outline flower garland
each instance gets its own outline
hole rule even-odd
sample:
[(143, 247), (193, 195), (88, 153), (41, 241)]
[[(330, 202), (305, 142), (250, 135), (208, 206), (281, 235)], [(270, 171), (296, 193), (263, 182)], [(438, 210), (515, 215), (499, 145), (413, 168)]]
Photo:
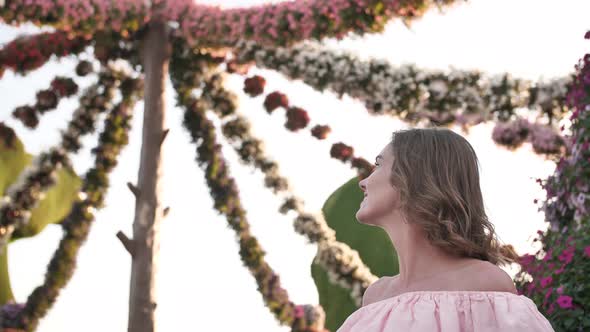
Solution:
[(91, 151), (95, 156), (95, 166), (87, 171), (78, 199), (74, 204), (70, 213), (61, 223), (64, 233), (59, 245), (50, 262), (45, 277), (44, 283), (33, 291), (29, 296), (26, 303), (19, 308), (11, 320), (3, 320), (2, 328), (18, 328), (27, 331), (34, 331), (40, 319), (45, 316), (57, 298), (61, 289), (67, 284), (74, 272), (78, 252), (88, 235), (94, 216), (95, 210), (103, 207), (105, 195), (109, 184), (108, 176), (117, 164), (117, 158), (122, 150), (128, 144), (128, 133), (130, 129), (133, 108), (137, 99), (141, 97), (142, 83), (140, 79), (125, 78), (119, 74), (116, 80), (121, 80), (120, 88), (122, 95), (122, 101), (111, 109), (105, 121), (104, 129), (99, 138), (99, 145)]
[(6, 195), (0, 203), (0, 251), (8, 241), (15, 230), (22, 225), (27, 223), (31, 214), (31, 210), (43, 197), (45, 192), (55, 183), (57, 170), (63, 166), (70, 167), (67, 153), (75, 153), (81, 148), (80, 137), (94, 131), (95, 122), (98, 115), (110, 106), (110, 101), (114, 96), (115, 88), (119, 74), (113, 71), (106, 71), (99, 74), (98, 83), (88, 88), (80, 100), (80, 106), (75, 112), (66, 130), (62, 134), (62, 140), (57, 147), (53, 148), (37, 157), (28, 168), (23, 171), (17, 180), (6, 191)]
[[(303, 208), (303, 200), (291, 194), (285, 200), (279, 209), (280, 213), (284, 214), (293, 209), (298, 215), (294, 222), (294, 227), (297, 233), (305, 236), (309, 242), (318, 244), (318, 252), (315, 261), (327, 270), (331, 282), (351, 290), (351, 296), (360, 307), (363, 293), (376, 278), (362, 261), (358, 253), (345, 244), (337, 241), (334, 232), (328, 225), (322, 215), (306, 212)], [(276, 194), (280, 192), (289, 192), (288, 180), (280, 175), (278, 164), (265, 155), (263, 147), (263, 142), (253, 136), (250, 130), (251, 124), (245, 117), (233, 114), (237, 105), (237, 97), (223, 88), (223, 75), (215, 74), (207, 81), (203, 89), (202, 100), (208, 102), (211, 108), (222, 118), (232, 117), (226, 120), (222, 126), (222, 133), (238, 154), (243, 162), (260, 169), (265, 175), (264, 184)], [(220, 109), (216, 106), (230, 104), (231, 113), (224, 109)]]
[[(306, 127), (310, 123), (310, 118), (307, 111), (299, 107), (291, 106), (288, 98), (283, 92), (275, 91), (265, 96), (264, 107), (269, 115), (279, 107), (286, 109), (287, 122), (283, 126), (294, 133)], [(331, 157), (340, 160), (345, 163), (350, 161), (352, 167), (356, 169), (360, 180), (368, 176), (373, 170), (373, 165), (361, 157), (357, 157), (353, 156), (354, 150), (352, 147), (340, 142), (333, 144), (330, 153)], [(244, 85), (244, 92), (253, 97), (257, 96), (263, 93), (265, 83), (265, 79), (260, 76), (254, 76), (245, 80)], [(330, 127), (326, 125), (319, 125), (319, 124), (310, 129), (311, 135), (320, 140), (324, 140), (331, 131)], [(221, 89), (221, 83), (216, 83), (217, 89)]]
[(305, 43), (288, 48), (273, 48), (261, 46), (252, 42), (240, 41), (235, 49), (235, 62), (244, 64), (255, 60), (257, 66), (279, 71), (291, 79), (301, 79), (307, 84), (319, 91), (330, 90), (340, 95), (347, 94), (362, 101), (370, 112), (376, 114), (389, 113), (413, 123), (425, 122), (432, 125), (443, 125), (455, 122), (466, 126), (492, 119), (505, 121), (515, 116), (516, 108), (528, 107), (536, 110), (537, 117), (546, 119), (551, 122), (561, 119), (567, 110), (565, 103), (565, 95), (571, 80), (567, 78), (555, 79), (547, 83), (532, 83), (524, 80), (511, 78), (508, 74), (491, 78), (486, 77), (476, 71), (462, 71), (454, 70), (449, 73), (421, 70), (412, 65), (405, 65), (397, 68), (382, 60), (363, 61), (351, 54), (335, 51), (317, 44)]
[(48, 111), (55, 109), (58, 105), (60, 99), (72, 96), (78, 92), (78, 86), (73, 79), (59, 76), (52, 80), (49, 88), (39, 91), (36, 95), (36, 103), (32, 106), (26, 105), (17, 107), (12, 114), (15, 118), (19, 119), (24, 125), (32, 129), (36, 128), (39, 122), (38, 116), (43, 114)]
[[(566, 138), (571, 147), (557, 164), (555, 172), (544, 181), (538, 180), (546, 192), (547, 197), (541, 208), (550, 226), (545, 232), (539, 231), (534, 241), (540, 241), (542, 248), (533, 255), (527, 254), (521, 257), (521, 270), (516, 277), (518, 291), (532, 299), (551, 322), (556, 331), (581, 331), (590, 330), (590, 322), (587, 318), (590, 307), (590, 242), (590, 195), (589, 175), (590, 165), (590, 54), (586, 54), (576, 67), (578, 73), (567, 96), (568, 103), (573, 109), (570, 119), (572, 123), (570, 136)], [(585, 37), (590, 40), (590, 30)]]
[(0, 51), (0, 78), (2, 77), (6, 67), (19, 74), (23, 75), (42, 66), (54, 55), (58, 57), (62, 57), (74, 54), (78, 54), (82, 52), (91, 41), (81, 37), (73, 37), (65, 31), (57, 31), (27, 36), (19, 37), (9, 43), (4, 45)]
[(518, 118), (514, 121), (502, 122), (497, 123), (493, 130), (492, 135), (493, 140), (498, 144), (514, 149), (520, 146), (525, 140), (530, 139), (534, 151), (539, 154), (555, 155), (564, 152), (565, 148), (565, 139), (559, 135), (553, 127), (546, 125), (535, 123), (531, 123), (527, 120), (523, 118)]
[(301, 1), (292, 1), (275, 4), (262, 5), (246, 8), (226, 9), (198, 4), (191, 0), (166, 1), (164, 11), (168, 20), (178, 22), (180, 35), (187, 39), (190, 45), (205, 45), (226, 46), (235, 44), (238, 40), (245, 37), (262, 44), (279, 45), (289, 45), (305, 39), (321, 39), (327, 37), (343, 38), (350, 32), (358, 34), (382, 31), (388, 20), (399, 17), (407, 21), (420, 16), (426, 11), (436, 5), (440, 6), (454, 4), (455, 0), (443, 0), (439, 1), (427, 0), (343, 0), (325, 1), (321, 0)]
[[(216, 141), (216, 135), (214, 125), (205, 117), (207, 102), (195, 98), (192, 94), (193, 88), (202, 86), (202, 81), (199, 77), (207, 75), (207, 67), (211, 67), (210, 58), (206, 54), (191, 55), (186, 49), (182, 50), (175, 44), (176, 49), (173, 53), (170, 69), (172, 82), (178, 95), (178, 104), (185, 108), (184, 125), (189, 132), (193, 141), (197, 146), (197, 164), (204, 169), (207, 183), (214, 202), (214, 208), (222, 214), (226, 215), (229, 226), (236, 232), (240, 248), (240, 257), (255, 278), (265, 303), (281, 324), (292, 326), (292, 331), (309, 331), (328, 332), (324, 328), (325, 314), (320, 306), (315, 307), (311, 305), (297, 305), (290, 301), (286, 290), (281, 287), (280, 278), (264, 259), (265, 253), (256, 239), (250, 232), (249, 225), (243, 208), (240, 201), (238, 189), (234, 179), (230, 176), (227, 163), (221, 151), (221, 147)], [(191, 72), (185, 69), (191, 67)]]
[(124, 37), (136, 31), (150, 20), (150, 13), (148, 4), (142, 0), (120, 0), (116, 1), (104, 0), (31, 0), (27, 1), (11, 0), (5, 0), (5, 5), (0, 7), (0, 19), (8, 24), (17, 25), (21, 23), (33, 23), (39, 26), (44, 25), (50, 25), (58, 29), (84, 34), (89, 37), (97, 31), (104, 30), (113, 31)]

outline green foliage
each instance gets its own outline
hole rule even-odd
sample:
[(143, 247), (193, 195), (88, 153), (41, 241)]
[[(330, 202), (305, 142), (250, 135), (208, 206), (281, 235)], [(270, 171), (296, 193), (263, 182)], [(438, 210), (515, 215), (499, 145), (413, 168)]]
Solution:
[[(45, 197), (39, 203), (32, 213), (29, 223), (25, 226), (15, 231), (12, 241), (21, 238), (31, 237), (41, 232), (48, 224), (60, 222), (70, 211), (73, 203), (81, 186), (81, 180), (73, 171), (66, 169), (59, 169), (57, 184), (48, 190)], [(33, 157), (25, 151), (23, 144), (19, 139), (15, 139), (14, 147), (8, 147), (0, 140), (0, 196), (4, 195), (6, 189), (17, 180), (19, 175), (31, 162)], [(0, 304), (4, 304), (7, 301), (13, 299), (8, 270), (8, 265), (7, 248), (3, 248), (0, 258)]]
[[(363, 194), (358, 185), (358, 178), (354, 177), (334, 192), (328, 199), (322, 209), (325, 218), (329, 226), (336, 231), (337, 240), (347, 244), (353, 249), (357, 250), (362, 260), (370, 269), (373, 274), (380, 277), (396, 275), (398, 271), (397, 255), (388, 236), (381, 228), (365, 225), (358, 222), (355, 215), (363, 198)], [(314, 263), (311, 268), (313, 277), (319, 293), (320, 303), (326, 312), (326, 328), (334, 332), (343, 322), (346, 318), (358, 308), (350, 296), (349, 291), (339, 286), (331, 284), (324, 268)]]

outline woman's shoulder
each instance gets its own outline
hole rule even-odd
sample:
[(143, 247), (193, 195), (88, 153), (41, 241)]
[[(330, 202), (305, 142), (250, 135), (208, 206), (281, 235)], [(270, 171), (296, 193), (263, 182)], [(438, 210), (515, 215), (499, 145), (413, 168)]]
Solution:
[(463, 285), (467, 280), (468, 284), (466, 286), (472, 289), (467, 289), (469, 290), (491, 291), (517, 293), (513, 280), (508, 273), (501, 268), (487, 261), (482, 261), (480, 260), (473, 264), (470, 270), (464, 273), (464, 279), (458, 279)]
[(500, 292), (517, 293), (513, 280), (503, 269), (489, 262), (480, 260), (473, 259), (466, 268), (453, 271), (444, 277), (438, 276), (429, 281), (422, 283), (411, 289), (404, 289), (399, 286), (397, 282), (398, 275), (382, 277), (368, 287), (363, 296), (363, 306), (409, 292), (422, 291), (465, 291)]

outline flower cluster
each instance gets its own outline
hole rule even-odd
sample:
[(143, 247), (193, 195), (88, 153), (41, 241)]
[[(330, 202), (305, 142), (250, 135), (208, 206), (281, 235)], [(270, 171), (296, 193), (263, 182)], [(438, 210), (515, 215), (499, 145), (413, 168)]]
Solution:
[(3, 331), (12, 332), (10, 331), (19, 332), (23, 330), (17, 330), (18, 324), (18, 317), (24, 308), (24, 304), (11, 302), (9, 302), (0, 307), (0, 327), (4, 328)]
[(287, 109), (289, 105), (289, 101), (287, 96), (284, 94), (278, 91), (274, 91), (266, 96), (265, 99), (264, 103), (264, 107), (269, 114), (270, 114), (276, 109), (280, 107)]
[(561, 78), (546, 82), (533, 83), (525, 80), (512, 78), (507, 74), (488, 78), (478, 71), (465, 71), (453, 70), (448, 73), (422, 70), (412, 65), (405, 65), (397, 68), (383, 60), (373, 59), (369, 61), (363, 61), (351, 54), (340, 52), (312, 43), (304, 43), (288, 48), (272, 48), (241, 40), (235, 48), (237, 63), (248, 63), (253, 61), (260, 67), (276, 70), (291, 79), (299, 79), (319, 91), (330, 90), (340, 95), (347, 94), (362, 101), (370, 113), (389, 113), (413, 123), (424, 123), (428, 125), (445, 125), (455, 122), (466, 126), (489, 120), (500, 120), (505, 121), (515, 116), (515, 109), (527, 107), (535, 111), (535, 115), (547, 122), (559, 120), (567, 110), (564, 100), (570, 78)]
[(264, 78), (260, 76), (256, 75), (255, 76), (247, 78), (244, 82), (244, 89), (243, 89), (245, 93), (252, 97), (255, 97), (263, 93), (266, 82)]
[(550, 227), (545, 231), (539, 231), (535, 242), (540, 240), (541, 249), (533, 255), (528, 254), (521, 257), (521, 270), (516, 277), (518, 291), (531, 298), (548, 318), (556, 331), (585, 331), (590, 329), (590, 321), (586, 318), (590, 305), (590, 236), (590, 179), (589, 175), (590, 165), (590, 54), (586, 54), (576, 68), (578, 73), (567, 96), (567, 101), (573, 111), (571, 115), (571, 136), (564, 138), (571, 146), (557, 163), (555, 173), (544, 181), (538, 180), (546, 192), (546, 199), (541, 208)]
[(312, 136), (316, 137), (318, 140), (322, 140), (326, 139), (328, 135), (331, 131), (331, 128), (327, 125), (315, 125), (311, 130)]
[(181, 34), (193, 45), (197, 43), (208, 45), (233, 45), (243, 37), (266, 45), (289, 45), (305, 39), (321, 39), (327, 37), (341, 38), (350, 32), (358, 34), (382, 31), (388, 20), (397, 17), (407, 20), (417, 17), (432, 7), (453, 4), (455, 0), (442, 0), (438, 1), (426, 0), (348, 0), (326, 1), (319, 0), (303, 1), (291, 1), (273, 4), (254, 6), (247, 8), (226, 9), (198, 4), (191, 0), (179, 0), (175, 1), (167, 1), (163, 10), (168, 20), (178, 22)]
[(493, 130), (492, 135), (493, 140), (498, 144), (514, 149), (518, 147), (528, 139), (531, 141), (534, 151), (540, 154), (557, 154), (561, 152), (565, 149), (565, 139), (551, 126), (535, 123), (534, 124), (523, 118), (518, 118), (512, 121), (502, 122), (497, 123)]
[(105, 195), (109, 185), (108, 176), (117, 164), (117, 159), (121, 152), (128, 142), (128, 133), (130, 129), (133, 108), (143, 89), (141, 80), (119, 76), (120, 77), (122, 100), (110, 110), (105, 120), (103, 131), (99, 134), (99, 144), (91, 151), (95, 156), (95, 165), (86, 172), (78, 200), (74, 203), (69, 214), (61, 223), (64, 233), (56, 251), (49, 263), (43, 284), (39, 286), (30, 294), (24, 307), (17, 317), (18, 327), (32, 332), (56, 300), (61, 290), (68, 282), (73, 274), (76, 264), (76, 257), (90, 230), (96, 209), (103, 208)]
[(80, 106), (75, 112), (67, 128), (62, 134), (62, 139), (58, 146), (39, 155), (28, 168), (23, 171), (18, 178), (6, 191), (7, 196), (0, 205), (0, 246), (8, 241), (15, 229), (28, 222), (32, 210), (43, 197), (45, 192), (55, 183), (58, 169), (64, 166), (70, 167), (67, 153), (76, 153), (81, 147), (81, 137), (94, 131), (96, 119), (99, 114), (110, 107), (110, 100), (114, 97), (117, 80), (117, 73), (106, 71), (99, 75), (99, 82), (88, 88), (80, 99)]
[(58, 76), (52, 80), (49, 88), (39, 91), (36, 95), (36, 103), (32, 106), (26, 105), (17, 107), (12, 114), (15, 118), (19, 119), (24, 125), (30, 128), (36, 128), (39, 122), (39, 116), (48, 111), (55, 109), (62, 98), (70, 97), (78, 92), (78, 86), (72, 78), (60, 77)]
[(0, 50), (0, 79), (3, 75), (3, 72), (8, 68), (22, 75), (27, 73), (40, 67), (44, 64), (53, 56), (62, 57), (82, 52), (86, 47), (90, 41), (80, 37), (73, 37), (63, 31), (58, 31), (49, 33), (42, 33), (34, 35), (20, 37), (3, 46)]
[(369, 176), (375, 167), (365, 159), (361, 157), (354, 157), (354, 148), (343, 143), (339, 142), (332, 145), (330, 152), (331, 157), (339, 160), (345, 163), (351, 162), (349, 163), (353, 168), (357, 169), (358, 178), (361, 180)]
[(58, 29), (68, 31), (75, 31), (79, 34), (85, 34), (90, 37), (94, 32), (102, 30), (114, 31), (124, 37), (138, 30), (151, 19), (149, 6), (144, 0), (120, 0), (116, 1), (104, 0), (63, 0), (59, 1), (47, 0), (31, 0), (27, 1), (11, 0), (5, 0), (4, 6), (0, 6), (0, 19), (8, 24), (17, 25), (21, 23), (31, 22), (37, 25), (50, 25)]

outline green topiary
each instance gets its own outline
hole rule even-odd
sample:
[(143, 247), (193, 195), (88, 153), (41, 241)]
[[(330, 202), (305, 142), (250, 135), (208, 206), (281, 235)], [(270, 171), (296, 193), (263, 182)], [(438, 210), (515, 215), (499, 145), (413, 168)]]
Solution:
[[(330, 227), (336, 231), (336, 237), (338, 241), (348, 244), (352, 249), (357, 250), (364, 263), (368, 266), (373, 274), (380, 277), (385, 275), (389, 276), (396, 275), (398, 271), (397, 255), (387, 234), (380, 228), (361, 224), (356, 218), (356, 213), (363, 198), (363, 194), (358, 185), (358, 178), (354, 177), (335, 191), (328, 199), (322, 209), (326, 221)], [(334, 332), (352, 312), (359, 309), (349, 295), (350, 291), (331, 283), (328, 278), (327, 272), (319, 265), (312, 263), (312, 274), (318, 290), (320, 303), (326, 312), (326, 328)]]
[[(32, 212), (31, 217), (27, 225), (18, 230), (12, 240), (34, 236), (42, 231), (48, 224), (60, 222), (69, 212), (81, 186), (81, 180), (73, 171), (61, 168), (58, 172), (58, 179), (56, 185), (49, 189), (44, 197)], [(9, 147), (0, 139), (0, 197), (4, 195), (5, 190), (18, 179), (19, 174), (30, 164), (33, 158), (30, 154), (26, 153), (22, 143), (18, 138), (15, 138), (13, 144)], [(0, 255), (0, 306), (13, 298), (8, 270), (7, 254), (8, 248), (2, 248)]]

